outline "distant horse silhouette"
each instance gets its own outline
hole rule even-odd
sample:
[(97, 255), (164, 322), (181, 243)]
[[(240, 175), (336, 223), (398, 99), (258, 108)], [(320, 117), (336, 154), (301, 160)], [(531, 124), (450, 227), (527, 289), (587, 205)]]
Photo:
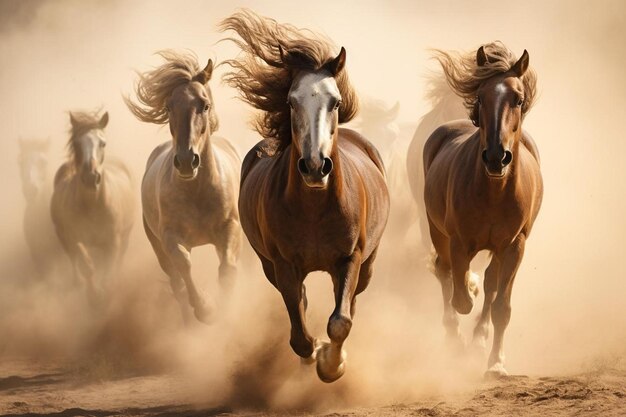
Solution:
[(211, 91), (208, 85), (214, 67), (210, 59), (205, 69), (200, 69), (195, 56), (171, 51), (162, 51), (158, 53), (166, 62), (154, 70), (141, 75), (135, 91), (140, 104), (136, 104), (125, 98), (127, 106), (139, 120), (159, 124), (169, 123), (172, 140), (155, 147), (148, 160), (141, 188), (144, 228), (163, 271), (168, 275), (173, 292), (181, 306), (183, 317), (187, 320), (187, 304), (183, 292), (186, 286), (189, 302), (197, 319), (205, 323), (211, 323), (215, 315), (214, 307), (201, 295), (191, 275), (191, 248), (211, 243), (215, 245), (219, 260), (219, 279), (226, 298), (234, 283), (241, 242), (241, 230), (237, 205), (240, 160), (235, 149), (225, 139), (212, 135), (219, 127)]
[[(345, 353), (342, 347), (350, 331), (355, 311), (356, 295), (365, 290), (371, 277), (373, 264), (389, 211), (389, 201), (382, 160), (378, 152), (365, 138), (348, 129), (339, 129), (338, 125), (353, 118), (357, 110), (357, 98), (349, 83), (345, 69), (346, 51), (342, 48), (338, 55), (333, 54), (330, 42), (312, 33), (259, 16), (249, 11), (242, 11), (224, 20), (221, 25), (222, 30), (234, 30), (242, 39), (233, 39), (244, 52), (242, 59), (227, 61), (235, 69), (224, 77), (228, 83), (238, 89), (244, 100), (262, 112), (257, 121), (257, 130), (265, 139), (250, 150), (244, 160), (239, 205), (243, 229), (261, 261), (266, 277), (282, 294), (291, 322), (291, 346), (296, 354), (311, 361), (317, 360), (317, 373), (324, 382), (333, 382), (345, 373)], [(319, 343), (307, 331), (305, 320), (307, 301), (303, 282), (308, 273), (318, 270), (329, 272), (332, 278), (336, 305), (326, 327), (331, 343)]]
[(23, 229), (26, 242), (28, 246), (33, 264), (40, 278), (44, 278), (53, 271), (63, 255), (60, 243), (55, 232), (50, 215), (50, 204), (52, 192), (52, 179), (48, 173), (50, 140), (19, 139), (19, 145), (20, 151), (18, 159), (23, 192), (26, 202), (23, 223)]
[(83, 277), (87, 286), (88, 294), (92, 301), (101, 301), (102, 292), (109, 283), (112, 273), (117, 272), (127, 247), (129, 235), (133, 224), (134, 204), (130, 174), (126, 167), (120, 162), (109, 158), (105, 159), (105, 151), (106, 139), (104, 131), (109, 119), (108, 112), (99, 117), (95, 114), (80, 112), (70, 112), (70, 119), (72, 128), (68, 146), (69, 160), (58, 169), (54, 181), (54, 188), (51, 204), (51, 215), (59, 239), (72, 264), (76, 278)]
[[(387, 237), (395, 245), (401, 242), (407, 231), (408, 222), (415, 217), (414, 204), (407, 186), (406, 155), (406, 141), (400, 140), (397, 119), (401, 104), (397, 102), (391, 107), (387, 107), (382, 100), (374, 99), (362, 99), (360, 103), (359, 115), (355, 122), (355, 126), (365, 138), (372, 138), (378, 140), (375, 144), (381, 155), (385, 165), (387, 181), (391, 202), (389, 219), (383, 239)], [(401, 256), (406, 256), (401, 252), (397, 252)]]
[(431, 237), (436, 251), (435, 274), (443, 286), (444, 320), (449, 335), (459, 335), (457, 312), (468, 315), (474, 305), (469, 289), (469, 263), (479, 250), (489, 250), (493, 256), (485, 274), (484, 286), (485, 298), (482, 314), (474, 332), (475, 342), (485, 345), (491, 317), (494, 325), (493, 345), (488, 364), (488, 374), (505, 375), (503, 337), (511, 315), (511, 296), (514, 279), (523, 256), (525, 244), (541, 205), (543, 190), (538, 151), (532, 138), (522, 130), (522, 121), (534, 102), (536, 91), (536, 74), (529, 67), (529, 55), (525, 50), (519, 61), (502, 43), (497, 42), (480, 47), (475, 54), (459, 56), (440, 51), (436, 54), (450, 86), (463, 100), (470, 113), (471, 121), (456, 121), (442, 125), (431, 134), (424, 147), (425, 190), (424, 196)]
[(423, 150), (425, 142), (435, 129), (446, 122), (466, 118), (467, 114), (463, 104), (463, 100), (449, 87), (443, 75), (434, 75), (427, 78), (428, 89), (426, 97), (431, 104), (431, 108), (421, 119), (415, 131), (406, 155), (406, 168), (411, 192), (417, 208), (417, 217), (420, 228), (420, 235), (421, 249), (426, 253), (430, 252), (432, 245), (424, 201), (424, 177)]

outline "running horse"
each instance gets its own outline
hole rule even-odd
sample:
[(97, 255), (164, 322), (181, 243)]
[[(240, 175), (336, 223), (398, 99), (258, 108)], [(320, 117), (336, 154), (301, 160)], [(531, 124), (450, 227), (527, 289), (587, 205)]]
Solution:
[(101, 302), (104, 292), (110, 284), (111, 275), (118, 270), (127, 247), (129, 235), (133, 224), (134, 203), (130, 173), (124, 164), (112, 158), (105, 159), (105, 148), (107, 141), (104, 130), (109, 120), (108, 112), (99, 117), (97, 113), (77, 112), (70, 112), (71, 135), (67, 145), (69, 158), (57, 171), (54, 180), (54, 188), (50, 205), (51, 214), (57, 235), (72, 264), (75, 277), (77, 281), (82, 277), (86, 284), (87, 294), (92, 304)]
[[(382, 159), (372, 144), (356, 132), (337, 126), (353, 118), (357, 111), (357, 97), (349, 82), (345, 68), (346, 52), (343, 47), (337, 56), (329, 40), (246, 10), (235, 14), (221, 22), (221, 30), (233, 30), (240, 38), (230, 38), (244, 51), (241, 59), (226, 61), (234, 69), (224, 77), (226, 82), (239, 90), (243, 100), (261, 111), (255, 128), (265, 138), (250, 150), (244, 159), (239, 204), (243, 230), (260, 259), (266, 278), (281, 292), (291, 323), (290, 344), (295, 353), (310, 363), (316, 361), (317, 374), (323, 382), (333, 382), (345, 373), (345, 352), (342, 347), (351, 330), (357, 294), (365, 290), (370, 280), (377, 249), (389, 214), (389, 198)], [(308, 273), (319, 270), (329, 272), (334, 286), (335, 306), (326, 329), (331, 343), (319, 342), (309, 334), (305, 320), (307, 301), (303, 282)]]
[[(170, 51), (162, 51), (158, 53), (166, 61), (160, 67), (141, 75), (136, 90), (138, 105), (125, 96), (125, 102), (133, 114), (141, 121), (158, 124), (168, 124), (172, 139), (156, 147), (149, 156), (141, 188), (144, 229), (162, 269), (169, 277), (172, 290), (180, 305), (184, 320), (188, 320), (188, 304), (192, 307), (196, 318), (206, 324), (213, 322), (217, 312), (215, 307), (198, 289), (191, 275), (191, 248), (207, 244), (215, 245), (220, 264), (218, 270), (223, 298), (228, 298), (235, 280), (242, 236), (237, 205), (240, 160), (234, 147), (225, 139), (212, 135), (218, 130), (218, 121), (209, 84), (214, 64), (211, 59), (202, 70), (193, 54)], [(184, 293), (186, 287), (188, 299), (187, 303)]]
[(532, 138), (522, 128), (523, 120), (533, 104), (536, 94), (536, 74), (529, 66), (529, 54), (525, 50), (519, 61), (500, 41), (480, 47), (474, 54), (458, 55), (437, 51), (436, 55), (450, 86), (463, 99), (472, 119), (446, 123), (435, 130), (427, 140), (423, 151), (425, 178), (424, 196), (431, 238), (435, 249), (434, 270), (443, 288), (444, 320), (449, 335), (459, 335), (457, 313), (468, 314), (472, 309), (470, 262), (479, 250), (491, 251), (492, 258), (486, 270), (484, 282), (485, 299), (481, 315), (474, 332), (474, 343), (485, 346), (491, 320), (494, 326), (493, 346), (488, 361), (488, 375), (505, 376), (503, 339), (511, 314), (511, 297), (514, 279), (523, 257), (525, 245), (541, 205), (543, 188), (538, 150)]

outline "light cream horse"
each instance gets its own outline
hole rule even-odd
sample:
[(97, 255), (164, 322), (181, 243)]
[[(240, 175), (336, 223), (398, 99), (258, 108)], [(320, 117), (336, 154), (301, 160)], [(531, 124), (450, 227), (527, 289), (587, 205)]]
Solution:
[(110, 283), (111, 275), (117, 271), (127, 247), (129, 235), (133, 224), (134, 203), (130, 174), (126, 167), (119, 161), (109, 159), (105, 160), (105, 151), (106, 139), (104, 131), (109, 119), (108, 112), (99, 117), (96, 113), (70, 112), (71, 136), (68, 142), (69, 160), (58, 169), (54, 181), (54, 189), (51, 202), (51, 215), (59, 239), (72, 264), (76, 279), (83, 278), (87, 286), (88, 295), (92, 301), (101, 301), (102, 293)]
[(144, 228), (163, 271), (169, 276), (172, 289), (181, 306), (183, 317), (187, 319), (187, 304), (182, 290), (186, 287), (190, 304), (198, 320), (209, 324), (215, 315), (214, 308), (200, 293), (191, 275), (191, 248), (211, 243), (215, 245), (220, 263), (218, 272), (223, 295), (227, 296), (234, 282), (242, 238), (237, 201), (239, 186), (240, 159), (235, 149), (223, 138), (211, 136), (219, 127), (211, 92), (208, 86), (214, 65), (210, 59), (205, 69), (200, 70), (195, 56), (171, 51), (163, 51), (158, 54), (166, 60), (163, 65), (140, 76), (136, 89), (138, 105), (126, 97), (125, 101), (132, 113), (141, 121), (169, 125), (172, 140), (157, 146), (149, 157), (141, 188)]

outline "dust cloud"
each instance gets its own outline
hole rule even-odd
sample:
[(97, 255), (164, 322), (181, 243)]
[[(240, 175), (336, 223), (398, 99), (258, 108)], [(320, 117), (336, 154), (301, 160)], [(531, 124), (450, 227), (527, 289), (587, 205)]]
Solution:
[[(370, 288), (359, 297), (353, 329), (347, 343), (348, 369), (342, 380), (328, 386), (318, 381), (313, 367), (303, 366), (288, 345), (289, 326), (281, 297), (264, 277), (256, 259), (248, 253), (242, 258), (235, 298), (227, 316), (214, 326), (182, 325), (179, 310), (145, 237), (138, 213), (127, 255), (107, 306), (97, 311), (88, 307), (83, 288), (74, 286), (66, 263), (45, 279), (37, 278), (23, 235), (22, 222), (25, 205), (18, 174), (18, 137), (52, 139), (47, 186), (63, 159), (71, 109), (105, 109), (110, 112), (107, 153), (125, 161), (133, 173), (139, 207), (139, 183), (149, 153), (158, 144), (169, 139), (168, 129), (138, 122), (125, 107), (121, 95), (131, 92), (136, 73), (160, 64), (153, 52), (166, 48), (194, 50), (202, 65), (209, 57), (221, 62), (238, 54), (231, 43), (219, 42), (216, 23), (240, 7), (249, 7), (266, 16), (325, 33), (348, 52), (348, 72), (360, 94), (400, 105), (398, 141), (407, 145), (421, 116), (428, 112), (426, 74), (435, 68), (427, 48), (469, 50), (499, 38), (519, 56), (525, 48), (539, 77), (540, 98), (523, 124), (540, 146), (545, 187), (544, 201), (513, 290), (513, 316), (505, 337), (508, 371), (514, 374), (548, 375), (573, 373), (618, 363), (626, 358), (626, 282), (623, 271), (626, 233), (626, 179), (620, 159), (626, 152), (620, 123), (626, 111), (626, 5), (623, 1), (513, 2), (479, 0), (474, 2), (376, 1), (308, 2), (240, 1), (235, 5), (202, 1), (28, 1), (0, 2), (0, 126), (1, 224), (0, 261), (0, 360), (6, 377), (19, 368), (27, 373), (57, 367), (85, 383), (149, 375), (177, 375), (177, 386), (155, 384), (156, 399), (164, 403), (182, 402), (239, 408), (324, 410), (405, 402), (429, 395), (452, 393), (480, 384), (487, 354), (448, 352), (444, 346), (439, 283), (427, 272), (416, 229), (408, 226), (407, 236), (385, 236)], [(258, 140), (248, 123), (253, 112), (236, 98), (235, 92), (219, 82), (223, 67), (215, 71), (211, 84), (222, 135), (233, 142), (242, 155)], [(326, 321), (332, 310), (332, 288), (328, 277), (318, 272), (307, 279), (310, 333), (325, 338)], [(208, 294), (217, 294), (217, 260), (211, 247), (193, 250), (193, 274)], [(483, 300), (478, 300), (473, 313), (462, 321), (468, 339)]]

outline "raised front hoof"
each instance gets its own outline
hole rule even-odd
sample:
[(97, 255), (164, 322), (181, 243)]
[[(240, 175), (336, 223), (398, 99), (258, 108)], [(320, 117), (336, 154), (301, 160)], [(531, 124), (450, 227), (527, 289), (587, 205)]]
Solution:
[(495, 364), (489, 368), (485, 373), (484, 376), (485, 380), (497, 380), (505, 378), (509, 376), (508, 372), (506, 370), (502, 364)]
[(473, 306), (473, 300), (466, 289), (460, 291), (455, 291), (451, 303), (453, 307), (459, 314), (463, 314), (465, 315), (469, 314), (472, 310)]
[(316, 368), (318, 376), (322, 382), (329, 383), (334, 382), (343, 376), (345, 372), (346, 355), (343, 349), (341, 351), (339, 361), (331, 357), (333, 356), (332, 347), (330, 344), (325, 344), (318, 350), (317, 357), (317, 363)]

